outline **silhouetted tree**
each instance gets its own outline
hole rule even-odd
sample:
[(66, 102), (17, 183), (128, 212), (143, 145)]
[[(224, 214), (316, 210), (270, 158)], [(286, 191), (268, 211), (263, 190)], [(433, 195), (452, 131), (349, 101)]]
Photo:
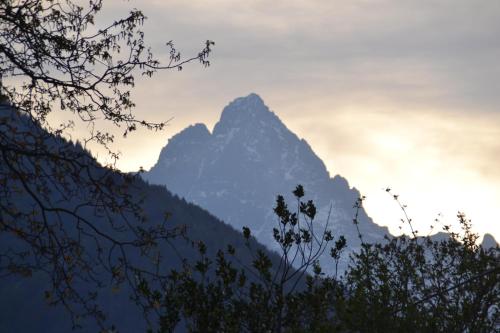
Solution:
[(477, 243), (478, 235), (472, 232), (470, 221), (462, 214), (457, 215), (462, 229), (460, 233), (451, 232), (442, 241), (431, 237), (403, 236), (391, 238), (384, 244), (363, 244), (361, 252), (353, 254), (351, 267), (347, 270), (344, 282), (346, 297), (336, 309), (342, 326), (351, 331), (374, 332), (495, 332), (500, 328), (500, 279), (500, 259), (498, 247), (486, 249)]
[[(101, 167), (80, 144), (75, 144), (61, 139), (73, 122), (58, 127), (48, 121), (48, 115), (56, 109), (85, 122), (92, 131), (82, 144), (94, 142), (106, 148), (113, 159), (118, 156), (107, 147), (114, 137), (106, 131), (94, 130), (95, 119), (102, 118), (110, 125), (122, 127), (125, 135), (140, 126), (153, 130), (163, 129), (165, 123), (153, 123), (138, 117), (132, 110), (134, 106), (130, 93), (137, 75), (151, 76), (158, 70), (181, 69), (184, 64), (196, 60), (206, 67), (213, 42), (207, 41), (200, 53), (190, 58), (183, 59), (170, 41), (166, 44), (170, 56), (166, 64), (160, 64), (144, 42), (144, 35), (140, 28), (146, 17), (137, 9), (125, 16), (104, 26), (95, 24), (102, 5), (102, 0), (89, 0), (86, 5), (70, 0), (0, 0), (0, 264), (0, 275), (19, 274), (27, 277), (44, 271), (51, 280), (45, 295), (49, 303), (62, 303), (74, 317), (90, 314), (102, 323), (104, 317), (97, 305), (95, 289), (107, 281), (118, 285), (126, 281), (135, 286), (134, 272), (143, 269), (129, 261), (131, 248), (138, 255), (151, 256), (158, 241), (179, 235), (179, 230), (168, 230), (163, 221), (148, 221), (142, 213), (140, 200), (131, 195), (135, 177), (119, 173), (112, 165)], [(91, 285), (84, 294), (75, 286)]]
[[(238, 255), (232, 246), (218, 252), (215, 258), (207, 257), (205, 244), (199, 243), (200, 260), (194, 265), (186, 265), (182, 271), (174, 271), (160, 290), (151, 289), (146, 280), (142, 280), (140, 293), (147, 301), (150, 310), (160, 313), (160, 332), (171, 332), (181, 328), (190, 332), (467, 332), (495, 332), (500, 328), (499, 308), (500, 300), (500, 260), (498, 247), (486, 249), (477, 244), (478, 236), (471, 231), (470, 221), (461, 213), (458, 217), (462, 229), (460, 233), (451, 233), (442, 240), (416, 236), (416, 230), (410, 236), (388, 238), (385, 244), (363, 244), (360, 251), (351, 255), (350, 265), (343, 274), (324, 275), (316, 259), (334, 239), (328, 229), (314, 230), (315, 205), (310, 201), (300, 202), (304, 192), (301, 185), (293, 191), (298, 201), (298, 211), (290, 213), (282, 196), (278, 196), (275, 211), (278, 221), (274, 237), (280, 248), (280, 260), (274, 263), (265, 253), (247, 248), (254, 256), (251, 268), (238, 260)], [(340, 235), (329, 250), (335, 265), (347, 243)], [(251, 237), (250, 229), (244, 227), (243, 234), (247, 240)], [(359, 212), (363, 201), (361, 197), (353, 207)]]
[(334, 261), (338, 262), (346, 244), (345, 239), (341, 236), (330, 250), (329, 245), (334, 239), (327, 223), (322, 226), (315, 226), (316, 207), (312, 201), (303, 202), (304, 190), (299, 184), (293, 192), (296, 198), (295, 209), (290, 210), (284, 200), (283, 196), (278, 196), (274, 210), (278, 221), (273, 236), (279, 247), (278, 260), (274, 261), (262, 250), (255, 251), (250, 244), (251, 232), (247, 227), (243, 228), (243, 236), (246, 240), (246, 250), (252, 254), (252, 262), (248, 263), (239, 259), (240, 253), (232, 246), (218, 251), (214, 259), (206, 255), (207, 249), (204, 243), (198, 243), (200, 258), (194, 265), (186, 263), (183, 270), (173, 270), (168, 280), (157, 290), (151, 288), (146, 280), (142, 280), (140, 292), (150, 306), (148, 310), (158, 312), (160, 319), (160, 332), (172, 332), (182, 327), (192, 332), (279, 332), (295, 330), (314, 331), (320, 328), (330, 328), (331, 318), (333, 314), (330, 310), (339, 290), (336, 279), (325, 279), (318, 260), (325, 250), (329, 249)]

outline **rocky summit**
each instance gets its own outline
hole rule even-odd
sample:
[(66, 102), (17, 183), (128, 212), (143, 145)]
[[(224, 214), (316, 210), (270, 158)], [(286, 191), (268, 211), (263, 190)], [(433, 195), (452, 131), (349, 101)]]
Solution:
[[(335, 237), (345, 236), (350, 250), (358, 249), (360, 243), (356, 227), (353, 223), (355, 212), (354, 205), (360, 194), (355, 188), (351, 187), (346, 179), (339, 175), (331, 177), (323, 162), (314, 152), (307, 142), (290, 131), (274, 112), (269, 109), (258, 95), (252, 94), (236, 99), (226, 106), (211, 133), (203, 123), (190, 126), (171, 138), (163, 149), (156, 164), (143, 177), (151, 183), (163, 184), (171, 191), (204, 208), (238, 230), (245, 226), (249, 227), (258, 240), (270, 248), (276, 248), (271, 229), (278, 223), (273, 211), (277, 194), (283, 194), (292, 208), (293, 200), (291, 192), (297, 184), (303, 184), (306, 194), (305, 199), (313, 199), (319, 210), (314, 223), (324, 226), (327, 222)], [(362, 209), (359, 213), (359, 228), (366, 242), (380, 242), (388, 232), (387, 228), (377, 226)], [(333, 269), (327, 252), (321, 262), (326, 272)], [(347, 251), (341, 264), (344, 268), (347, 260)]]

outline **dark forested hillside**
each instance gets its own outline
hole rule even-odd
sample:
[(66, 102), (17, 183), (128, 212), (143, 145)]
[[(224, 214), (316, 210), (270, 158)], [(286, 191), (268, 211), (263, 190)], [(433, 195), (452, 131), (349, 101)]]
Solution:
[[(62, 295), (62, 299), (68, 301), (66, 305), (59, 301), (56, 305), (50, 305), (56, 297), (55, 292), (66, 292), (53, 285), (55, 281), (65, 282), (54, 277), (62, 272), (44, 256), (45, 251), (50, 251), (43, 234), (38, 234), (41, 240), (30, 239), (27, 234), (38, 221), (35, 217), (43, 213), (47, 223), (64, 243), (79, 242), (82, 259), (93, 265), (93, 275), (86, 275), (88, 267), (75, 265), (71, 269), (74, 291), (82, 296), (97, 291), (95, 303), (107, 316), (106, 326), (116, 325), (120, 332), (137, 332), (145, 330), (146, 324), (140, 309), (130, 298), (135, 277), (132, 270), (128, 271), (130, 281), (122, 281), (118, 284), (109, 275), (107, 262), (103, 263), (101, 259), (119, 262), (121, 254), (112, 251), (113, 243), (90, 234), (90, 227), (81, 221), (88, 221), (102, 233), (125, 243), (129, 239), (144, 240), (148, 234), (137, 234), (142, 230), (147, 230), (159, 225), (172, 232), (171, 236), (156, 240), (155, 254), (161, 257), (160, 273), (168, 273), (171, 268), (180, 268), (183, 259), (191, 261), (198, 257), (197, 242), (202, 241), (207, 247), (207, 254), (213, 257), (217, 250), (231, 244), (237, 248), (244, 248), (244, 240), (240, 232), (225, 224), (206, 211), (170, 193), (164, 186), (148, 185), (139, 178), (112, 172), (93, 161), (79, 144), (74, 144), (47, 134), (46, 141), (54, 150), (71, 147), (79, 158), (92, 162), (92, 176), (107, 174), (106, 179), (111, 179), (117, 184), (128, 178), (127, 195), (130, 205), (140, 201), (140, 219), (130, 212), (110, 209), (93, 205), (82, 205), (93, 201), (93, 193), (69, 186), (62, 191), (51, 184), (41, 200), (46, 204), (59, 208), (42, 212), (37, 205), (37, 198), (27, 194), (19, 179), (13, 179), (7, 186), (16, 193), (1, 197), (4, 208), (13, 216), (1, 215), (0, 247), (0, 332), (69, 332), (72, 327), (71, 317), (66, 306), (76, 313), (85, 311), (75, 298), (75, 294)], [(29, 128), (33, 131), (44, 131), (4, 104), (0, 110), (0, 117), (3, 121), (2, 139), (19, 131), (7, 131), (7, 123), (9, 129)], [(130, 267), (153, 269), (152, 256), (144, 246), (124, 246)], [(74, 324), (82, 326), (84, 332), (96, 332), (99, 328), (93, 318), (76, 318)], [(37, 195), (43, 195), (36, 192), (38, 179), (34, 179), (26, 185)], [(249, 253), (240, 250), (241, 261), (249, 261)], [(6, 160), (0, 162), (0, 172), (7, 173)], [(50, 159), (42, 158), (40, 167), (50, 166)], [(25, 159), (26, 166), (16, 166), (29, 168), (32, 161)], [(255, 242), (251, 241), (255, 249), (263, 248)], [(63, 212), (78, 212), (78, 217)], [(117, 199), (124, 196), (116, 193)], [(60, 250), (59, 256), (66, 255)], [(25, 253), (19, 257), (14, 254)]]

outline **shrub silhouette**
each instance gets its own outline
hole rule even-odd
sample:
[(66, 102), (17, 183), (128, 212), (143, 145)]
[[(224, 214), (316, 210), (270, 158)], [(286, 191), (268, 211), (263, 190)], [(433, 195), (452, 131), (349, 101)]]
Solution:
[[(477, 235), (472, 232), (470, 221), (462, 214), (458, 215), (462, 233), (450, 233), (448, 238), (436, 240), (431, 237), (404, 236), (388, 238), (385, 244), (363, 244), (360, 252), (351, 254), (349, 268), (342, 274), (325, 275), (316, 259), (323, 251), (329, 250), (335, 265), (347, 244), (342, 236), (335, 237), (328, 229), (314, 230), (315, 207), (313, 201), (301, 202), (305, 190), (299, 185), (293, 192), (297, 200), (297, 210), (291, 213), (282, 196), (278, 196), (274, 211), (278, 221), (273, 235), (280, 248), (280, 262), (273, 262), (261, 251), (254, 252), (248, 247), (254, 258), (251, 268), (238, 260), (238, 254), (233, 247), (218, 251), (215, 258), (207, 258), (205, 245), (199, 244), (200, 259), (193, 265), (186, 265), (182, 271), (172, 271), (164, 290), (150, 291), (145, 281), (142, 295), (152, 310), (160, 314), (159, 332), (171, 332), (182, 327), (191, 332), (468, 332), (492, 332), (499, 329), (499, 311), (500, 297), (498, 248), (485, 249), (477, 244)], [(251, 239), (251, 230), (243, 227), (243, 238)], [(358, 211), (362, 205), (363, 197), (353, 206)]]

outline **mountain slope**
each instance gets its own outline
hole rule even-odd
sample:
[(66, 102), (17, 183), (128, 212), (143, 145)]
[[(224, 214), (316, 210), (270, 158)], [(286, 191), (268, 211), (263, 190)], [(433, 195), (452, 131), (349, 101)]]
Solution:
[[(313, 199), (319, 209), (318, 223), (325, 223), (331, 206), (329, 225), (336, 236), (343, 235), (347, 238), (349, 249), (356, 249), (360, 244), (355, 225), (352, 223), (355, 212), (353, 206), (359, 196), (359, 191), (350, 187), (346, 179), (338, 175), (331, 177), (322, 161), (313, 151), (306, 141), (297, 137), (283, 123), (264, 103), (258, 95), (251, 94), (245, 97), (238, 98), (225, 107), (211, 134), (203, 123), (190, 126), (170, 139), (166, 147), (162, 150), (157, 163), (143, 177), (151, 183), (164, 184), (173, 192), (206, 209), (237, 229), (246, 226), (251, 227), (258, 240), (273, 249), (272, 229), (276, 222), (272, 210), (277, 194), (284, 194), (288, 201), (292, 199), (290, 193), (297, 184), (302, 184), (306, 192), (306, 199)], [(359, 217), (359, 227), (365, 241), (372, 242), (381, 241), (388, 232), (386, 228), (375, 225), (362, 208)], [(330, 262), (324, 259), (323, 264), (328, 271)]]
[[(226, 248), (229, 243), (236, 248), (241, 261), (250, 264), (251, 256), (245, 249), (245, 240), (241, 234), (206, 211), (172, 194), (163, 186), (149, 185), (139, 178), (135, 178), (129, 189), (131, 197), (143, 200), (142, 207), (146, 222), (129, 217), (128, 224), (132, 228), (138, 225), (146, 228), (163, 223), (167, 211), (170, 216), (166, 222), (165, 227), (172, 230), (177, 227), (184, 227), (189, 240), (180, 237), (161, 243), (159, 250), (163, 259), (161, 269), (167, 272), (171, 269), (181, 267), (181, 258), (191, 262), (200, 258), (198, 252), (192, 242), (203, 241), (207, 247), (207, 255), (213, 259), (217, 250)], [(47, 273), (35, 268), (30, 274), (17, 274), (9, 275), (9, 254), (13, 251), (27, 251), (28, 255), (25, 259), (32, 260), (33, 249), (13, 233), (0, 229), (0, 332), (71, 332), (71, 324), (68, 313), (61, 304), (54, 306), (49, 306), (44, 292), (51, 289), (51, 267), (46, 265)], [(118, 291), (114, 290), (109, 274), (102, 269), (96, 259), (96, 276), (101, 278), (102, 286), (97, 289), (92, 281), (80, 281), (74, 286), (83, 294), (89, 291), (99, 291), (98, 304), (108, 316), (108, 325), (114, 324), (120, 332), (145, 332), (146, 325), (140, 309), (130, 299), (131, 291), (125, 283)], [(72, 144), (60, 138), (53, 137), (6, 105), (0, 105), (0, 121), (0, 135), (1, 140), (15, 139), (15, 132), (38, 133), (54, 147), (56, 151), (77, 151), (87, 160), (92, 169), (92, 174), (110, 171), (99, 165), (80, 146)], [(116, 229), (109, 227), (108, 218), (89, 207), (80, 211), (81, 218), (91, 221), (94, 226), (118, 239), (133, 237), (132, 230), (122, 227)], [(82, 206), (82, 197), (91, 202), (93, 195), (83, 187), (77, 190), (80, 198), (74, 197), (69, 201), (58, 200), (57, 195), (67, 195), (74, 189), (67, 189), (47, 194), (47, 202), (57, 201), (59, 207), (74, 211), (75, 206)], [(26, 208), (33, 209), (33, 216), (42, 215), (37, 210), (32, 197), (23, 191), (15, 179), (7, 185), (13, 189), (17, 187), (13, 203), (20, 211)], [(0, 226), (5, 225), (29, 226), (32, 221), (24, 220), (21, 214), (16, 221), (9, 221), (4, 209), (4, 196), (0, 196)], [(126, 248), (130, 260), (147, 268), (150, 263), (138, 248)], [(65, 215), (61, 227), (70, 240), (76, 237), (74, 226), (79, 222)], [(92, 319), (82, 318), (80, 323), (84, 328), (79, 332), (96, 332), (100, 331)], [(89, 240), (82, 240), (85, 250), (92, 254), (95, 249), (94, 237)], [(124, 216), (116, 212), (107, 217), (118, 225)], [(57, 219), (56, 213), (46, 212), (47, 223), (56, 223)], [(8, 168), (4, 160), (0, 160), (0, 175), (6, 174)], [(124, 175), (112, 172), (110, 176), (118, 183)], [(252, 248), (265, 250), (263, 246), (251, 240)], [(7, 131), (2, 124), (7, 124), (18, 131)], [(106, 251), (108, 245), (100, 243), (100, 251)], [(0, 141), (0, 147), (4, 155), (5, 141)], [(41, 165), (52, 162), (48, 159), (39, 161)], [(271, 259), (276, 262), (277, 258), (271, 255)]]

